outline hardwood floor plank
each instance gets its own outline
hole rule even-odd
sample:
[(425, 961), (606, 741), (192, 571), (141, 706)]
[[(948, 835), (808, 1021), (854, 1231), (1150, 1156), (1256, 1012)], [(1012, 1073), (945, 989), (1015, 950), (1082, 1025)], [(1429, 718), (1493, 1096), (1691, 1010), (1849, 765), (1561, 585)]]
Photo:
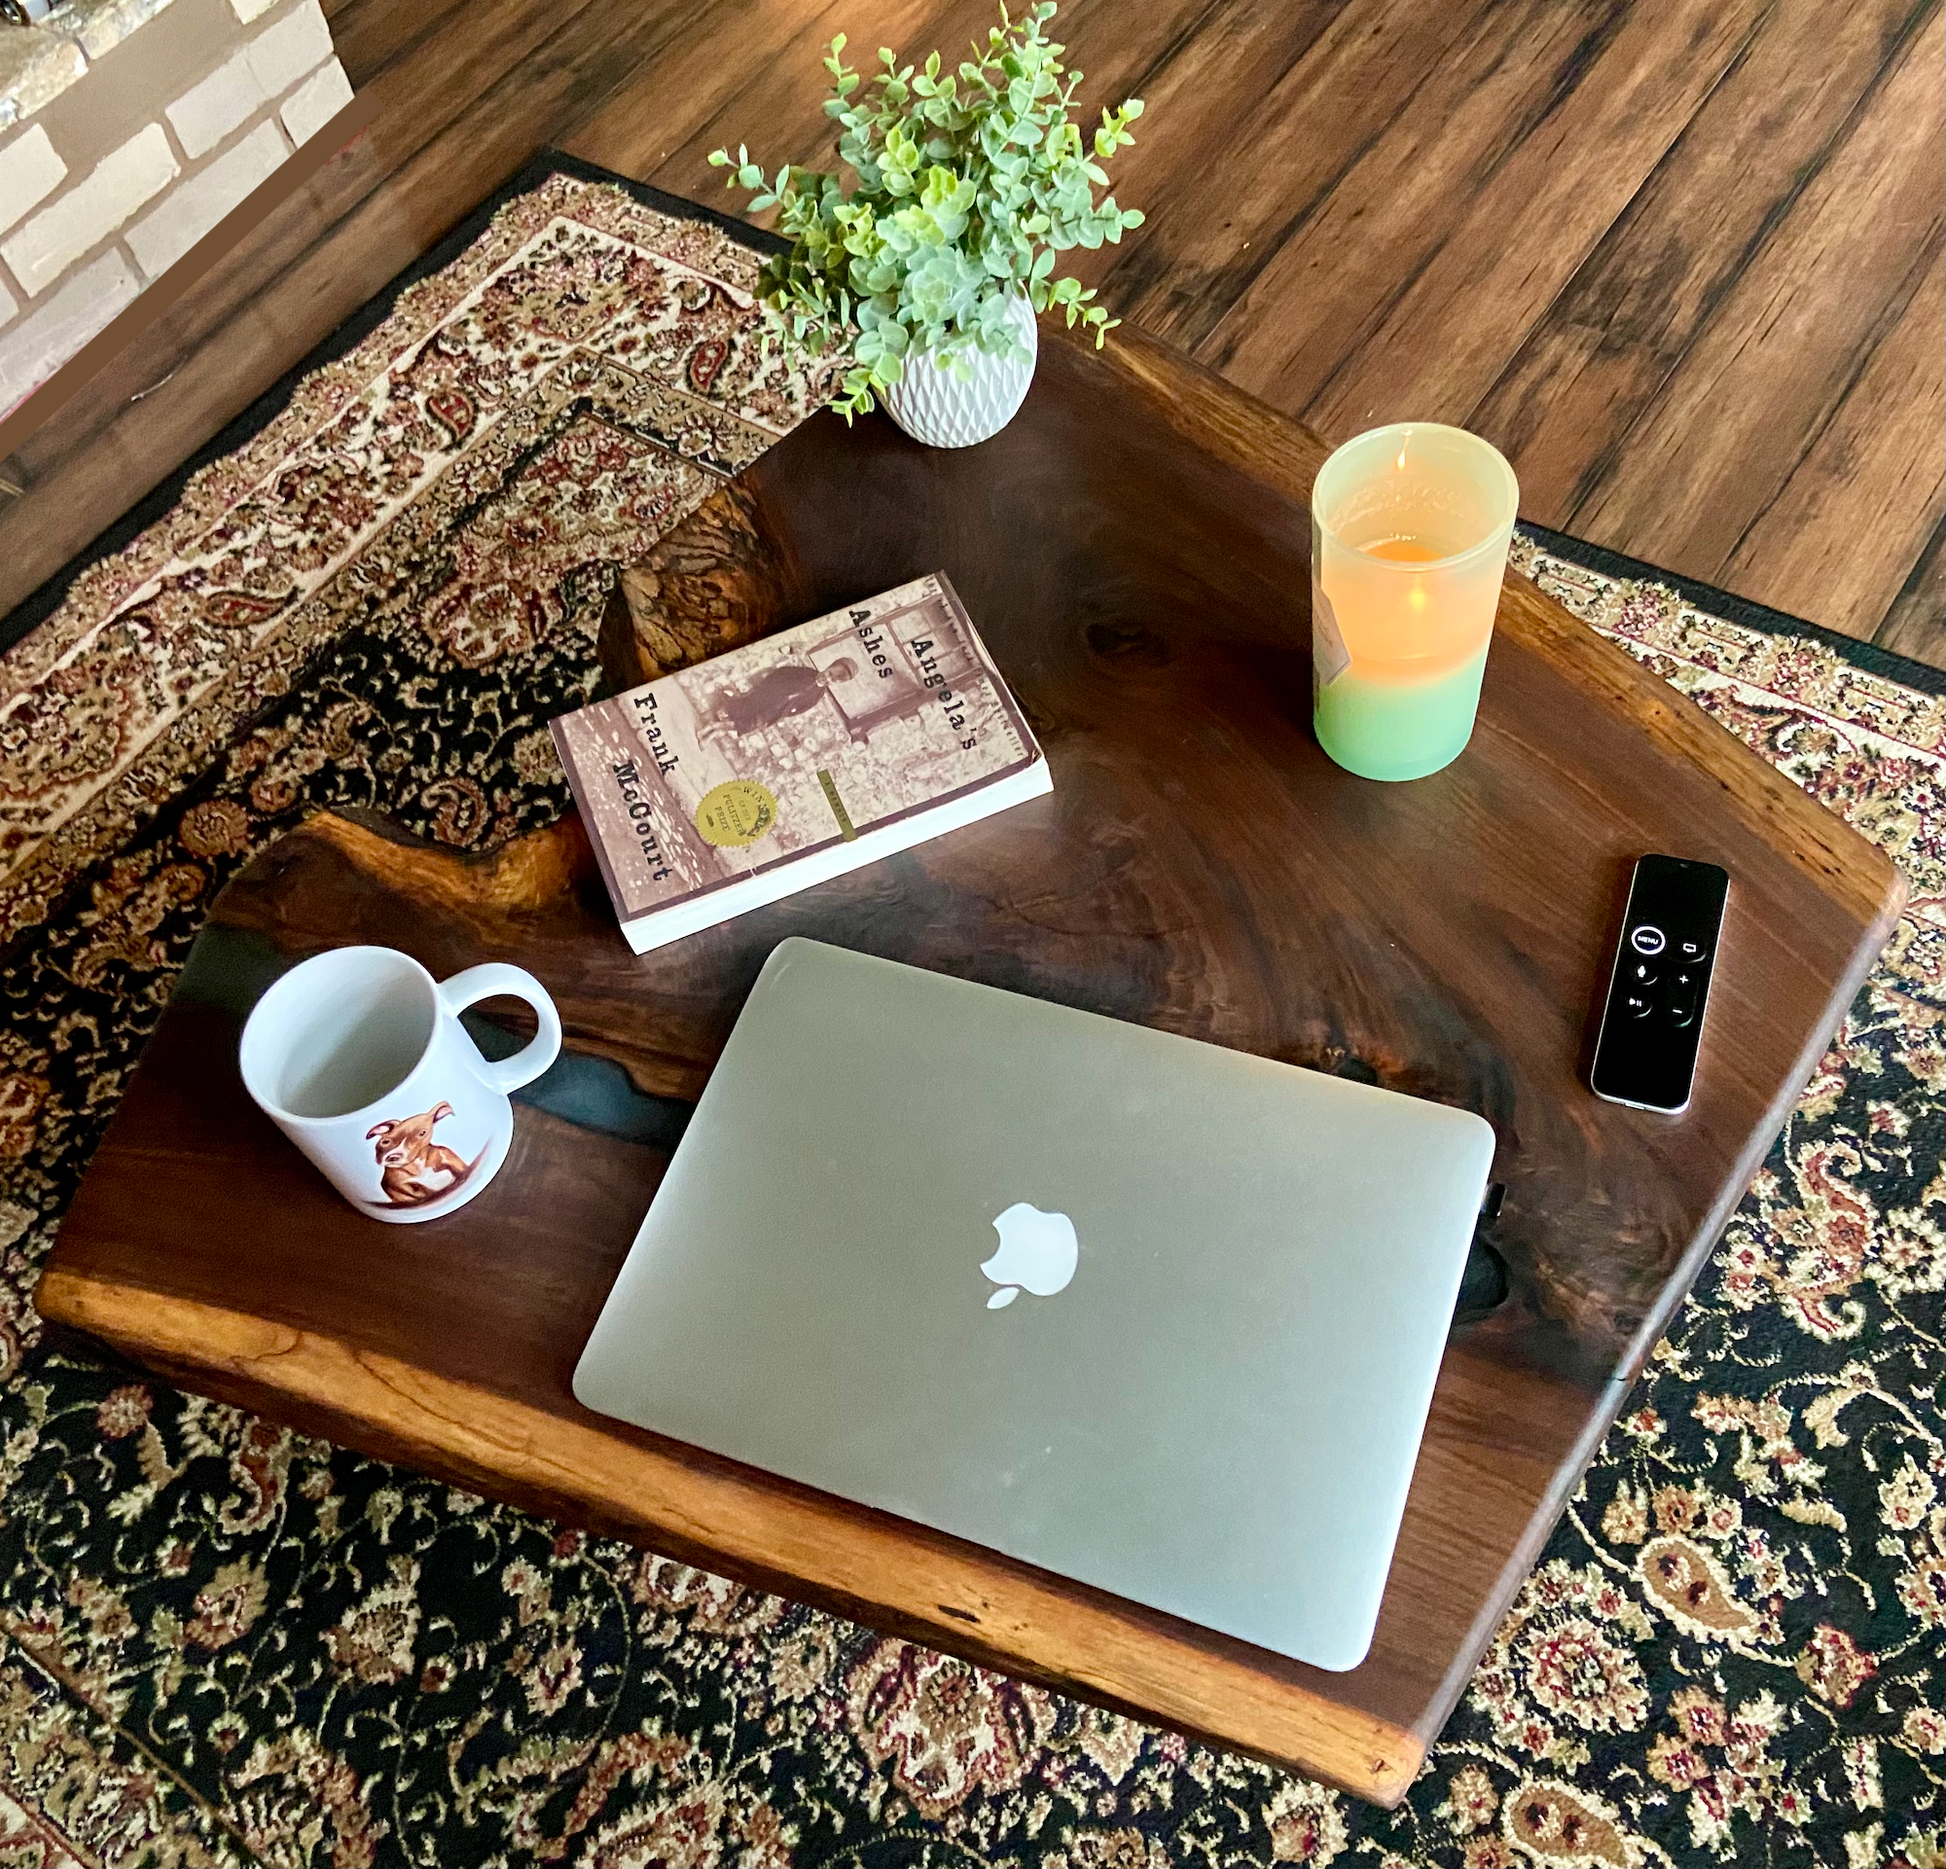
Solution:
[(1918, 276), (1897, 325), (1867, 354), (1851, 387), (1778, 493), (1740, 539), (1724, 564), (1726, 586), (1767, 604), (1803, 615), (1802, 593), (1818, 592), (1818, 621), (1861, 637), (1874, 634), (1904, 582), (1900, 565), (1918, 556), (1946, 512), (1946, 255), (1938, 252), (1914, 269)]
[[(562, 145), (572, 153), (632, 177), (667, 187), (668, 162), (767, 68), (818, 62), (818, 48), (838, 32), (837, 17), (853, 12), (845, 0), (812, 0), (796, 5), (771, 2), (742, 9), (737, 23), (738, 55), (727, 56), (718, 15), (699, 12), (674, 35), (654, 62), (628, 75), (599, 106), (566, 132)], [(704, 167), (688, 188), (693, 197), (734, 212), (737, 199), (726, 192), (721, 174)], [(736, 133), (768, 162), (772, 160), (767, 139), (777, 127), (769, 120), (752, 120)]]
[(1405, 113), (1485, 7), (1485, 0), (1451, 0), (1429, 7), (1416, 0), (1354, 0), (1345, 5), (1270, 7), (1256, 0), (1213, 13), (1209, 29), (1155, 76), (1136, 146), (1123, 154), (1118, 189), (1150, 217), (1137, 238), (1103, 260), (1099, 274), (1104, 299), (1120, 316), (1171, 342), (1196, 351), (1272, 256), (1328, 204), (1340, 179), (1385, 127)]
[[(1733, 559), (1741, 542), (1775, 504), (1863, 372), (1873, 348), (1897, 326), (1915, 289), (1915, 270), (1939, 249), (1946, 222), (1939, 178), (1946, 161), (1946, 125), (1939, 110), (1940, 74), (1946, 58), (1946, 14), (1935, 8), (1921, 31), (1909, 40), (1845, 138), (1732, 289), (1610, 459), (1594, 488), (1565, 518), (1567, 529), (1695, 576), (1737, 588)], [(1928, 514), (1889, 513), (1871, 547), (1896, 565), (1910, 565), (1931, 528)], [(1837, 606), (1838, 592), (1800, 581), (1783, 601), (1795, 613), (1860, 633), (1877, 622)]]
[[(736, 211), (741, 197), (726, 190), (722, 174), (706, 163), (712, 148), (743, 143), (770, 167), (785, 161), (827, 167), (835, 160), (834, 128), (821, 109), (829, 84), (821, 60), (835, 31), (848, 34), (847, 59), (856, 67), (871, 70), (881, 43), (915, 63), (936, 47), (949, 59), (961, 57), (999, 16), (991, 0), (824, 0), (756, 20), (752, 30), (785, 35), (751, 42), (734, 63), (723, 60), (720, 31), (703, 24), (650, 68), (636, 74), (564, 143), (572, 152), (668, 190)], [(1145, 72), (1147, 59), (1208, 9), (1209, 0), (1172, 0), (1132, 16), (1104, 0), (1072, 0), (1057, 22), (1072, 65), (1082, 68), (1089, 114), (1133, 90)]]
[(1739, 276), (1837, 146), (1888, 60), (1931, 10), (1932, 0), (1860, 0), (1840, 8), (1825, 0), (1778, 0), (1739, 58), (1626, 209), (1530, 332), (1519, 352), (1466, 420), (1508, 454), (1520, 477), (1523, 512), (1558, 528), (1603, 472), (1622, 439)]
[[(1342, 182), (1324, 212), (1280, 251), (1202, 350), (1234, 381), (1336, 436), (1406, 416), (1463, 421), (1585, 254), (1606, 231), (1743, 45), (1766, 0), (1690, 0), (1663, 7), (1592, 8), (1556, 4), (1531, 13), (1488, 15), (1463, 51)], [(1542, 241), (1509, 240), (1515, 223), (1548, 230)]]
[[(439, 55), (432, 42), (472, 8), (475, 0), (420, 0), (420, 4), (404, 8), (391, 0), (340, 0), (336, 11), (329, 14), (335, 49), (355, 89), (370, 83), (379, 73), (423, 46)], [(476, 30), (492, 31), (492, 20), (483, 18), (476, 22)]]
[[(1541, 121), (1596, 48), (1624, 28), (1629, 0), (1514, 0), (1514, 4), (1482, 11), (1397, 108), (1371, 127), (1316, 208), (1281, 235), (1274, 251), (1262, 254), (1251, 279), (1193, 348), (1201, 359), (1279, 407), (1301, 408), (1375, 327), (1386, 306), (1436, 253), (1457, 210)], [(1355, 87), (1360, 73), (1344, 71), (1341, 82)]]
[[(659, 187), (736, 210), (745, 197), (726, 188), (722, 172), (707, 165), (710, 150), (746, 143), (772, 169), (784, 162), (827, 169), (836, 165), (836, 126), (822, 112), (830, 81), (822, 62), (835, 31), (847, 34), (846, 61), (870, 80), (881, 44), (892, 48), (904, 62), (918, 63), (937, 46), (947, 58), (964, 54), (975, 31), (997, 21), (998, 9), (987, 0), (877, 0), (865, 7), (856, 0), (837, 0), (808, 21), (770, 58), (756, 61), (733, 92), (711, 94), (714, 106), (706, 115), (692, 114), (690, 133), (658, 161), (647, 177)], [(767, 213), (755, 218), (769, 226), (775, 217)]]
[[(1276, 137), (1271, 94), (1346, 10), (1341, 0), (1301, 0), (1275, 9), (1250, 0), (1206, 0), (1186, 11), (1140, 60), (1125, 55), (1105, 69), (1099, 49), (1089, 46), (1090, 102), (1139, 94), (1147, 106), (1133, 145), (1117, 154), (1113, 190), (1123, 205), (1140, 207), (1148, 219), (1138, 239), (1092, 252), (1077, 249), (1064, 256), (1064, 269), (1105, 290), (1105, 298), (1122, 317), (1148, 289), (1161, 285), (1192, 300), (1197, 294), (1183, 262), (1185, 242), (1202, 233), (1214, 234), (1233, 258), (1244, 243), (1234, 224), (1239, 190), (1249, 171), (1234, 161), (1235, 125), (1247, 121)], [(1122, 17), (1096, 6), (1089, 14), (1090, 39), (1100, 38), (1099, 23)], [(1140, 318), (1155, 330), (1168, 323), (1169, 311), (1149, 306)], [(1211, 185), (1220, 176), (1224, 194), (1212, 200)], [(1279, 206), (1266, 191), (1264, 213)]]
[(1946, 520), (1942, 520), (1871, 638), (1878, 645), (1946, 669)]

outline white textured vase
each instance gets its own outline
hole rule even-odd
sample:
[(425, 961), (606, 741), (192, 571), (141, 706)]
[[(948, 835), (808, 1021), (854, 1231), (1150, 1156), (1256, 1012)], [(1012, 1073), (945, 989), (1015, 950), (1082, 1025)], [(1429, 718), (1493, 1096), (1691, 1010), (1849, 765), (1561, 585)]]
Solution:
[(965, 447), (987, 439), (1006, 425), (1019, 410), (1031, 383), (1037, 357), (1037, 324), (1026, 296), (1015, 298), (1010, 314), (1013, 331), (1026, 350), (1025, 357), (1001, 357), (971, 345), (961, 355), (970, 374), (965, 380), (924, 353), (906, 359), (902, 380), (882, 392), (883, 405), (896, 423), (915, 439), (927, 445), (950, 448)]

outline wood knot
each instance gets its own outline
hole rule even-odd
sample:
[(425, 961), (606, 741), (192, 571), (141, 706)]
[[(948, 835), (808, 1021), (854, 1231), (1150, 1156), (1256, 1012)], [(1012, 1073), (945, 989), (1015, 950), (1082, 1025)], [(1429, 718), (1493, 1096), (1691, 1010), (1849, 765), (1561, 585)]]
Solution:
[(1118, 621), (1103, 621), (1087, 625), (1085, 639), (1091, 652), (1098, 657), (1145, 667), (1161, 666), (1172, 660), (1169, 645), (1161, 638), (1141, 625)]

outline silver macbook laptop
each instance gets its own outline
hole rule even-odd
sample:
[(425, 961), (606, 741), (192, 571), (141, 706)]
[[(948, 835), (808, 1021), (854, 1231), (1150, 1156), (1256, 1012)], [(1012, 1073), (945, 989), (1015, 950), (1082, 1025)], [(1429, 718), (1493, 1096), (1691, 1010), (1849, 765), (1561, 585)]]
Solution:
[(954, 1535), (1324, 1669), (1351, 1669), (1367, 1652), (1495, 1140), (1477, 1115), (794, 937), (770, 956), (701, 1099), (576, 1371), (574, 1393), (589, 1408)]

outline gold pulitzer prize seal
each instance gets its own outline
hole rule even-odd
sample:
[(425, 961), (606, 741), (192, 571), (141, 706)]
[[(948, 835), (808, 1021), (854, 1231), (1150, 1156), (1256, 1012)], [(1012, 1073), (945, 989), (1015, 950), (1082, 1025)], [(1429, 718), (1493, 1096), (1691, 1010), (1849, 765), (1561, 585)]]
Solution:
[(739, 777), (717, 785), (705, 794), (695, 810), (695, 826), (706, 842), (715, 847), (748, 847), (770, 832), (777, 822), (778, 810), (775, 795), (759, 781)]

